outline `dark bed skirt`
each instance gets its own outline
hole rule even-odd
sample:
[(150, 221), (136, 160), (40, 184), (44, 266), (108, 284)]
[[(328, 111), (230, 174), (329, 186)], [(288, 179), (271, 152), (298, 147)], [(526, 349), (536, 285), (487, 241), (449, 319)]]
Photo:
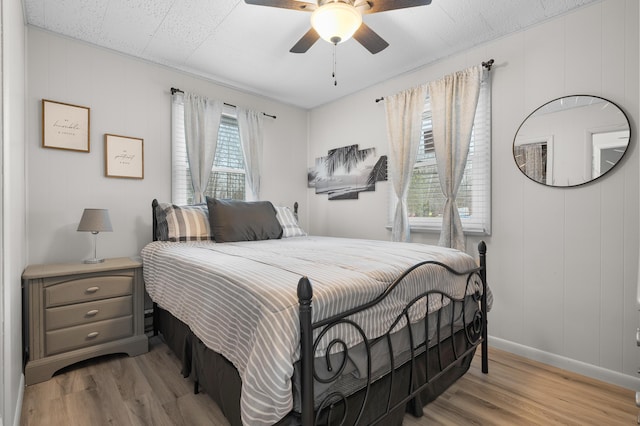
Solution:
[[(191, 332), (188, 326), (160, 307), (154, 318), (157, 322), (156, 329), (161, 333), (165, 342), (181, 361), (183, 377), (190, 377), (198, 383), (198, 388), (208, 394), (217, 404), (232, 426), (241, 426), (240, 403), (241, 379), (234, 365), (220, 354), (209, 349)], [(405, 409), (400, 408), (384, 421), (384, 425), (401, 425), (406, 411), (420, 417), (424, 405), (434, 400), (469, 370), (475, 351), (457, 361), (455, 366), (427, 385), (420, 395), (407, 403)], [(360, 424), (370, 424), (387, 405), (390, 376), (387, 376), (373, 383), (366, 404)], [(392, 403), (402, 399), (410, 385), (411, 363), (397, 367), (393, 382)], [(455, 360), (451, 344), (440, 345), (440, 358), (444, 368)], [(432, 347), (430, 351), (428, 371), (430, 377), (434, 377), (439, 371), (437, 347)], [(293, 412), (277, 423), (277, 426), (300, 425), (299, 415)], [(349, 407), (360, 407), (365, 393), (361, 390), (348, 398)], [(425, 357), (420, 357), (415, 362), (416, 372), (415, 377), (425, 377)], [(466, 344), (465, 333), (463, 329), (454, 335), (456, 348), (464, 348)], [(349, 410), (345, 424), (354, 424), (357, 410)], [(334, 410), (335, 416), (341, 416), (341, 409)]]

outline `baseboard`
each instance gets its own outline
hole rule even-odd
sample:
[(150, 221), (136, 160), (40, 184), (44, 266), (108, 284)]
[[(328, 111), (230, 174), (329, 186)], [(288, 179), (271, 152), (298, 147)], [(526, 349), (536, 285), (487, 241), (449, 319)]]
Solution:
[(576, 373), (599, 380), (636, 391), (640, 390), (640, 377), (632, 376), (568, 358), (498, 338), (489, 336), (489, 346), (490, 346), (546, 364)]
[[(14, 418), (13, 425), (16, 426), (20, 426), (21, 415), (23, 402), (24, 393), (25, 385), (25, 377), (22, 373), (20, 377), (20, 382), (18, 392), (18, 397), (16, 403)], [(1, 418), (0, 421), (1, 423)]]

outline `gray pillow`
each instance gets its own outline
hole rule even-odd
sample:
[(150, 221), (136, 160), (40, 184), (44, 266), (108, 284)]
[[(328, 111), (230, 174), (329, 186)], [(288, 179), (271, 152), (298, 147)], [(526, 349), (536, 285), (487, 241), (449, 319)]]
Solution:
[(251, 241), (271, 239), (281, 239), (283, 230), (277, 219), (275, 209), (271, 202), (266, 201), (252, 202), (233, 200), (225, 200), (207, 197), (210, 227), (216, 242)]

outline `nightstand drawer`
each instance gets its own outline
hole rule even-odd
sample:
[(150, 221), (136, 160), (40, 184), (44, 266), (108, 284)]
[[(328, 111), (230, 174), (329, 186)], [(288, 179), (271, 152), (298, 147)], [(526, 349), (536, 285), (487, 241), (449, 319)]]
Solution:
[(56, 330), (61, 328), (75, 326), (125, 316), (132, 315), (133, 311), (132, 296), (119, 297), (58, 307), (48, 308), (45, 311), (45, 327), (46, 331)]
[(67, 351), (95, 345), (101, 343), (123, 338), (133, 335), (133, 316), (127, 316), (114, 319), (107, 320), (74, 327), (51, 331), (45, 333), (45, 339), (46, 355), (48, 356)]
[(86, 278), (80, 278), (54, 285), (45, 289), (45, 306), (50, 307), (97, 300), (112, 297), (123, 296), (132, 294), (133, 282), (133, 275), (114, 275), (112, 276), (98, 276)]

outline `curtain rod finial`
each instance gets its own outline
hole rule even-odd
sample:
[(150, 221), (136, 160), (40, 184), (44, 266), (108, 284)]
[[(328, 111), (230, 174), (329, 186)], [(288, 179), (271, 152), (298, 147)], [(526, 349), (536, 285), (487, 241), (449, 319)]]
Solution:
[(486, 68), (490, 71), (495, 61), (492, 59), (488, 60), (490, 61), (482, 62), (482, 66)]

